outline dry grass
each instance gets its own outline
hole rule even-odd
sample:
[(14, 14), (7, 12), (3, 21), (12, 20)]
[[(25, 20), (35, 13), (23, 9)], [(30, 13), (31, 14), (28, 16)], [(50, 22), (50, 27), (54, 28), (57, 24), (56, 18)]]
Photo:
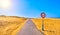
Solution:
[[(50, 18), (45, 18), (44, 21), (44, 31), (45, 29), (44, 34), (47, 35), (60, 35), (60, 19)], [(36, 25), (38, 29), (42, 31), (42, 19), (36, 18), (38, 19), (32, 19), (33, 21)]]
[[(22, 18), (10, 17), (0, 17), (0, 35), (16, 35), (16, 34), (18, 31), (22, 26), (23, 22), (25, 22), (26, 18)], [(19, 29), (18, 30), (18, 28), (19, 28)]]
[[(14, 17), (6, 17), (0, 16), (0, 35), (16, 35), (19, 30), (20, 30), (24, 23), (27, 19), (28, 18), (24, 18)], [(60, 35), (60, 19), (50, 18), (45, 18), (44, 21), (44, 29), (43, 33), (46, 35)], [(36, 18), (34, 19), (33, 17), (32, 21), (34, 22), (38, 29), (42, 31), (42, 19), (40, 18)]]

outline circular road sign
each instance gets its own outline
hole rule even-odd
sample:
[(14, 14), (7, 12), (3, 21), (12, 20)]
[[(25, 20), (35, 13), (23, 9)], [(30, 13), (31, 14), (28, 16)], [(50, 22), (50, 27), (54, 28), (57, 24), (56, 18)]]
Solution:
[(47, 17), (46, 16), (46, 15), (43, 11), (41, 14), (42, 19), (43, 18)]

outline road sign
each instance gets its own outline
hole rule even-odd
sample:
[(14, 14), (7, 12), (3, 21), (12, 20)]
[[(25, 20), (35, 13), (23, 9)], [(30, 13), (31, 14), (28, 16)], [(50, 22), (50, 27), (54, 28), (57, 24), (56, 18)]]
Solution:
[(42, 31), (44, 31), (44, 19), (46, 16), (47, 15), (43, 12), (41, 13), (42, 21)]
[(42, 19), (43, 18), (47, 17), (46, 16), (46, 15), (43, 11), (41, 14)]

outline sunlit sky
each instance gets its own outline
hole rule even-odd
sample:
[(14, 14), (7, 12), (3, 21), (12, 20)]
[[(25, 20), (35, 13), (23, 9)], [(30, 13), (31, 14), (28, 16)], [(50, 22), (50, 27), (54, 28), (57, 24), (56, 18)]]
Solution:
[(36, 18), (40, 17), (40, 13), (42, 12), (45, 12), (46, 13), (46, 17), (50, 17), (48, 18), (53, 17), (60, 17), (60, 0), (0, 0), (0, 15), (13, 16), (28, 17), (29, 18)]

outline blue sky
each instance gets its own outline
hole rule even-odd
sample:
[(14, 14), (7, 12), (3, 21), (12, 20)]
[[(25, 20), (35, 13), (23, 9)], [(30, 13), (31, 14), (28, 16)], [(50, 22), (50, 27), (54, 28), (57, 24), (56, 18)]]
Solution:
[(50, 17), (48, 18), (53, 17), (60, 17), (60, 0), (11, 0), (11, 5), (10, 9), (4, 9), (4, 10), (0, 8), (0, 15), (4, 15), (13, 16), (18, 16), (31, 18), (36, 18), (40, 17), (40, 13), (43, 12), (47, 13), (46, 14), (46, 17)]

